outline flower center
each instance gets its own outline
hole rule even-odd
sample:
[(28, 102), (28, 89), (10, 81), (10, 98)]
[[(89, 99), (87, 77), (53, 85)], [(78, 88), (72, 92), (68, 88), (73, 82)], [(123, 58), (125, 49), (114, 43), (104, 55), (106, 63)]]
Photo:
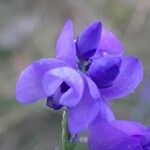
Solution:
[(85, 73), (86, 72), (87, 72), (92, 62), (91, 60), (85, 61), (79, 60), (78, 62), (78, 66), (79, 70)]
[(60, 91), (63, 93), (67, 92), (69, 89), (70, 87), (66, 84), (68, 83), (63, 82), (60, 87)]
[(63, 82), (62, 83), (54, 95), (47, 98), (47, 106), (55, 110), (58, 110), (62, 108), (62, 105), (59, 104), (59, 99), (61, 98), (62, 94), (68, 91), (70, 87), (66, 84), (68, 83)]

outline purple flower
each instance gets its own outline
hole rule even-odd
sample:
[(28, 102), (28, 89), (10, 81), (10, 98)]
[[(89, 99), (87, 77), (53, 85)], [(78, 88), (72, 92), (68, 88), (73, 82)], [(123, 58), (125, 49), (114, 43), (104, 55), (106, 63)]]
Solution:
[(130, 56), (122, 56), (123, 50), (121, 42), (110, 32), (103, 28), (100, 21), (96, 21), (87, 26), (79, 35), (77, 38), (74, 38), (73, 27), (72, 23), (69, 19), (66, 23), (59, 36), (56, 45), (56, 58), (46, 58), (38, 60), (34, 62), (23, 70), (17, 82), (16, 89), (16, 94), (17, 100), (21, 103), (26, 104), (38, 101), (38, 100), (46, 98), (47, 100), (47, 106), (56, 110), (60, 109), (62, 107), (66, 107), (68, 110), (68, 119), (69, 129), (71, 133), (76, 133), (87, 127), (94, 120), (97, 115), (104, 120), (112, 120), (114, 117), (110, 109), (107, 105), (104, 100), (118, 98), (126, 95), (133, 91), (141, 81), (143, 72), (142, 66), (140, 62), (137, 58)]
[(141, 81), (143, 76), (143, 69), (140, 61), (136, 58), (132, 56), (128, 56), (114, 57), (107, 56), (99, 58), (98, 58), (91, 60), (93, 61), (87, 72), (87, 74), (95, 83), (98, 87), (101, 94), (105, 99), (114, 99), (123, 97), (127, 95), (133, 91)]
[[(97, 115), (99, 112), (101, 106), (105, 107), (105, 104), (101, 105), (101, 99), (100, 94), (94, 82), (87, 76), (82, 73), (77, 67), (77, 62), (76, 49), (73, 34), (73, 26), (71, 21), (66, 21), (65, 25), (58, 38), (56, 45), (56, 58), (46, 58), (38, 60), (34, 62), (23, 70), (17, 82), (16, 89), (16, 94), (17, 100), (21, 103), (26, 104), (38, 101), (38, 100), (46, 98), (47, 100), (47, 106), (56, 110), (64, 106), (68, 108), (68, 118), (69, 128), (71, 133), (76, 133), (80, 131), (89, 125)], [(107, 109), (107, 104), (106, 107)]]
[(150, 129), (142, 124), (130, 121), (120, 120), (112, 121), (108, 122), (102, 121), (99, 120), (99, 121), (94, 122), (90, 125), (89, 130), (89, 142), (88, 140), (90, 150), (149, 150), (150, 148)]
[[(84, 69), (85, 74), (91, 78), (97, 86), (99, 90), (101, 95), (103, 98), (108, 100), (120, 98), (125, 96), (132, 92), (137, 86), (141, 81), (143, 76), (143, 68), (141, 63), (139, 59), (133, 56), (123, 56), (123, 53), (124, 49), (123, 45), (117, 37), (111, 32), (104, 27), (102, 27), (100, 23), (96, 21), (87, 26), (79, 35), (76, 41), (76, 47), (77, 55), (79, 59), (79, 66), (83, 71)], [(83, 69), (82, 64), (86, 64)]]

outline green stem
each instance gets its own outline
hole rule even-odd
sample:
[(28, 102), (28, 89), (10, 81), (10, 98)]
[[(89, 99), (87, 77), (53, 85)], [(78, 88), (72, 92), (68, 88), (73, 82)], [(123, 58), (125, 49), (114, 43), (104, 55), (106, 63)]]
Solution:
[(75, 146), (75, 143), (73, 143), (69, 142), (69, 140), (71, 136), (71, 135), (68, 129), (68, 118), (66, 109), (63, 110), (62, 123), (62, 150), (73, 150)]
[(67, 113), (65, 109), (63, 110), (62, 121), (62, 150), (67, 150), (67, 144), (68, 138), (68, 134), (67, 127), (68, 129), (67, 124)]

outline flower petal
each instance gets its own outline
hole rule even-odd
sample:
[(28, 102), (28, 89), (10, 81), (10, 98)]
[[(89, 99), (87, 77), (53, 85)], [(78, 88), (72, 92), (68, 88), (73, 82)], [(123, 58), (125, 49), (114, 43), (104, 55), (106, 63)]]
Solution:
[[(147, 129), (145, 135), (141, 137), (140, 142), (141, 142), (141, 144), (143, 146), (143, 148), (145, 148), (144, 150), (148, 150), (148, 148), (150, 148), (150, 128)], [(147, 148), (147, 149), (146, 148)]]
[(67, 20), (64, 26), (64, 27), (61, 32), (58, 38), (56, 45), (56, 57), (64, 61), (65, 61), (73, 67), (76, 67), (76, 50), (74, 40), (73, 29), (73, 25), (71, 20)]
[(143, 76), (143, 68), (141, 63), (139, 59), (136, 58), (131, 56), (126, 56), (128, 57), (121, 57), (121, 61), (120, 72), (119, 74), (113, 83), (113, 85), (111, 87), (103, 89), (100, 89), (101, 94), (107, 99), (114, 99), (123, 97), (134, 91), (133, 90), (138, 86), (138, 85), (141, 81)]
[(125, 133), (131, 136), (137, 135), (135, 136), (140, 135), (144, 135), (146, 131), (148, 128), (145, 126), (139, 123), (131, 121), (121, 120), (114, 120), (116, 121), (111, 121), (110, 123), (111, 125), (119, 130), (120, 130)]
[(98, 99), (100, 97), (100, 93), (97, 88), (96, 84), (87, 76), (83, 74), (84, 78), (86, 78), (86, 82), (87, 82), (90, 94), (94, 99)]
[(102, 26), (100, 21), (97, 21), (93, 22), (86, 27), (80, 34), (77, 40), (77, 54), (79, 58), (84, 60), (87, 59), (88, 59), (94, 55), (96, 51), (101, 34), (101, 26)]
[[(63, 80), (62, 79), (52, 75), (51, 73), (54, 69), (50, 69), (52, 70), (47, 71), (43, 77), (42, 79), (42, 83), (44, 88), (45, 94), (46, 92), (47, 97), (51, 97), (58, 89), (63, 82)], [(61, 68), (57, 68), (55, 69), (60, 69)]]
[(59, 101), (59, 104), (71, 107), (75, 106), (81, 99), (83, 92), (83, 88), (84, 88), (82, 76), (75, 70), (71, 68), (67, 67), (61, 67), (59, 68), (53, 69), (47, 72), (44, 76), (42, 80), (43, 80), (44, 91), (46, 92), (47, 96), (50, 96), (55, 93), (56, 90), (52, 90), (55, 89), (57, 89), (61, 84), (61, 83), (65, 82), (70, 88), (62, 94), (62, 95)]
[(58, 110), (62, 108), (63, 106), (59, 104), (56, 103), (59, 98), (60, 94), (59, 96), (59, 92), (57, 97), (57, 95), (52, 97), (48, 97), (47, 99), (47, 103), (46, 104), (48, 107), (53, 109), (54, 110)]
[(55, 59), (45, 58), (46, 59), (41, 59), (37, 61), (34, 62), (23, 70), (20, 75), (16, 85), (16, 94), (17, 100), (21, 103), (28, 103), (33, 102), (46, 97), (46, 95), (43, 89), (42, 82), (42, 77), (45, 73), (46, 72), (51, 69), (61, 66), (65, 66), (67, 65), (63, 62), (59, 60)]
[(105, 121), (111, 121), (115, 120), (115, 118), (114, 114), (111, 109), (105, 101), (103, 101), (101, 102), (101, 106), (100, 110), (99, 115), (98, 114), (99, 119), (103, 119)]
[[(89, 89), (91, 91), (90, 86), (94, 85), (93, 81), (91, 80), (90, 82), (86, 80), (88, 79), (84, 77), (84, 90), (83, 95), (81, 100), (75, 107), (69, 108), (68, 109), (68, 123), (70, 132), (73, 134), (79, 133), (79, 132), (88, 127), (88, 126), (95, 118), (98, 114), (100, 108), (100, 104), (101, 100), (100, 95), (97, 97), (95, 97), (97, 99), (93, 99), (95, 98), (91, 96)], [(99, 90), (94, 88), (93, 91), (96, 90), (98, 91)], [(89, 84), (93, 83), (92, 84), (92, 85)], [(89, 78), (88, 80), (90, 80)]]
[(102, 28), (102, 32), (101, 39), (99, 43), (98, 48), (95, 55), (96, 56), (103, 55), (101, 54), (105, 53), (109, 55), (117, 56), (121, 56), (123, 54), (124, 50), (124, 48), (122, 42), (117, 38), (115, 34), (112, 33), (112, 32), (105, 28)]
[(95, 122), (90, 125), (89, 130), (89, 146), (90, 150), (142, 150), (141, 146), (139, 144), (138, 140), (137, 140), (134, 138), (115, 128), (108, 122), (100, 121), (95, 123)]
[(115, 79), (119, 73), (120, 63), (121, 65), (120, 57), (111, 57), (105, 56), (107, 57), (104, 57), (93, 59), (88, 71), (87, 70), (87, 75), (90, 76), (90, 77), (96, 84), (99, 89), (107, 88), (113, 85), (112, 84), (112, 83)]

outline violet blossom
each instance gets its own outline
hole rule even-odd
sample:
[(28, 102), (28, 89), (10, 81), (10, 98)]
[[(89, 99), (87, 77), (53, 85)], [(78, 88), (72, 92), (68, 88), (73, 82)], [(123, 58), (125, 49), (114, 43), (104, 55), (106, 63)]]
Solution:
[[(16, 89), (16, 94), (17, 100), (21, 103), (26, 104), (38, 101), (38, 100), (46, 98), (47, 100), (47, 106), (56, 110), (64, 106), (68, 109), (68, 121), (69, 129), (71, 133), (77, 133), (88, 126), (93, 120), (97, 115), (101, 107), (102, 106), (107, 108), (108, 107), (101, 99), (100, 94), (97, 87), (93, 81), (87, 76), (82, 73), (78, 68), (76, 52), (76, 48), (74, 40), (73, 29), (73, 25), (71, 21), (66, 21), (65, 25), (58, 38), (56, 45), (56, 58), (45, 58), (38, 60), (34, 62), (30, 65), (25, 68), (21, 73), (17, 82)], [(101, 28), (101, 24), (99, 21), (97, 28)], [(103, 105), (100, 104), (103, 103)]]
[(100, 120), (92, 123), (89, 128), (89, 142), (88, 140), (90, 150), (149, 150), (150, 148), (150, 128), (147, 127), (139, 123), (131, 121), (121, 120), (109, 121), (111, 122), (101, 121)]
[(46, 98), (47, 100), (47, 106), (56, 110), (66, 106), (68, 113), (68, 122), (70, 133), (77, 133), (88, 127), (91, 122), (99, 115), (101, 119), (108, 120), (113, 120), (114, 118), (110, 108), (106, 105), (106, 100), (120, 98), (127, 95), (135, 89), (142, 79), (143, 71), (142, 65), (138, 58), (131, 56), (122, 56), (124, 49), (121, 42), (119, 40), (114, 34), (103, 27), (100, 21), (93, 22), (83, 29), (81, 33), (75, 38), (74, 37), (72, 21), (68, 20), (65, 24), (58, 38), (56, 45), (56, 58), (45, 58), (35, 61), (23, 70), (17, 82), (16, 89), (16, 94), (17, 100), (21, 103), (26, 104), (38, 101), (38, 100)]

